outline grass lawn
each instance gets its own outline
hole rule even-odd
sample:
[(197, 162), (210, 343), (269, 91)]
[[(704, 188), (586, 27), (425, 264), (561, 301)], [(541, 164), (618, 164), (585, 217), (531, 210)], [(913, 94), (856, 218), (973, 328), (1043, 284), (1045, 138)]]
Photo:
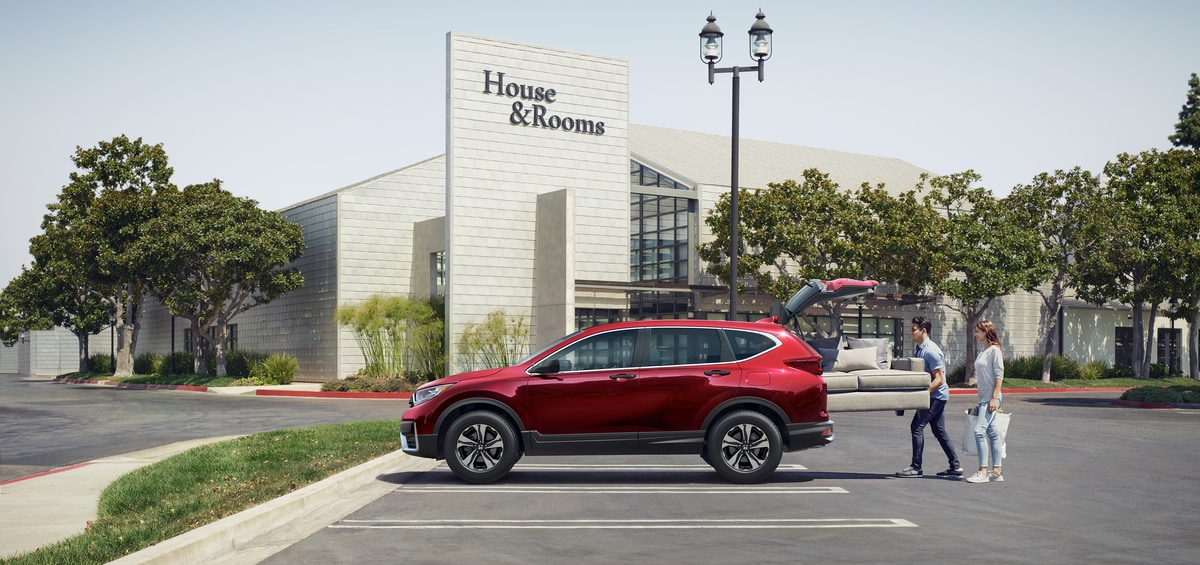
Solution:
[(384, 420), (336, 424), (269, 432), (202, 446), (136, 470), (124, 475), (101, 492), (97, 518), (84, 533), (10, 559), (0, 558), (0, 564), (102, 564), (276, 498), (398, 449), (398, 420)]

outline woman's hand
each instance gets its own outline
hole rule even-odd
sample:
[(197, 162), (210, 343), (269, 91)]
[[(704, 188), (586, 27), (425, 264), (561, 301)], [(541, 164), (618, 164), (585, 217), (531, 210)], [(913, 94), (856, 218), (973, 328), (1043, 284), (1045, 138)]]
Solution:
[(998, 404), (997, 400), (993, 399), (988, 402), (988, 413), (992, 413), (996, 412), (998, 408)]

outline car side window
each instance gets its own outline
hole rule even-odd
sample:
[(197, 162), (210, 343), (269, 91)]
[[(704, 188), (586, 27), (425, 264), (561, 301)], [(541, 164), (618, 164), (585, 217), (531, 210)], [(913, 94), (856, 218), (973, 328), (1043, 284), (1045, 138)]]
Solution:
[(660, 366), (717, 363), (721, 362), (721, 341), (719, 331), (715, 328), (652, 328), (651, 333), (649, 355), (645, 366)]
[(773, 348), (777, 343), (774, 339), (766, 335), (749, 331), (731, 330), (726, 330), (726, 335), (734, 352), (735, 358), (740, 361), (746, 359)]
[(572, 371), (583, 371), (626, 368), (632, 367), (637, 333), (636, 328), (603, 333), (583, 339), (550, 356), (547, 360), (559, 360), (561, 372)]

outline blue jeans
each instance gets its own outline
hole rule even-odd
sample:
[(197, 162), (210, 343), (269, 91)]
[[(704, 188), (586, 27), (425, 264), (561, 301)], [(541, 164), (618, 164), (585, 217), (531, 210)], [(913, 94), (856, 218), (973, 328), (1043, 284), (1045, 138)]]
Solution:
[(912, 434), (912, 446), (913, 452), (911, 465), (914, 469), (921, 470), (922, 466), (924, 443), (924, 430), (926, 425), (930, 425), (934, 436), (938, 441), (942, 449), (948, 457), (950, 468), (957, 469), (960, 465), (958, 457), (945, 426), (944, 412), (946, 401), (931, 398), (929, 410), (917, 410), (910, 425), (910, 430)]
[(1002, 445), (1002, 440), (998, 431), (994, 425), (995, 412), (988, 413), (988, 400), (978, 404), (977, 409), (979, 416), (974, 431), (980, 468), (987, 468), (990, 453), (992, 467), (1000, 467), (1002, 459), (1001, 449)]

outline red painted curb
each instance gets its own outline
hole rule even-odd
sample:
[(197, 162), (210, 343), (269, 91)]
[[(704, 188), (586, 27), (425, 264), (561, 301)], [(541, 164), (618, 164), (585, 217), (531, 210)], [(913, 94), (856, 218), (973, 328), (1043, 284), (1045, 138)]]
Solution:
[(5, 485), (27, 480), (55, 474), (87, 466), (95, 463), (94, 462), (86, 462), (30, 475), (0, 482), (0, 485)]
[(405, 392), (337, 392), (315, 391), (272, 390), (264, 389), (258, 389), (255, 394), (259, 396), (313, 397), (340, 398), (363, 398), (386, 399), (409, 399), (413, 393)]
[[(1095, 388), (1038, 388), (1016, 389), (1002, 389), (1002, 394), (1029, 394), (1051, 392), (1061, 393), (1080, 392), (1123, 392), (1130, 389), (1126, 388), (1107, 388), (1097, 387)], [(977, 394), (977, 390), (972, 388), (967, 389), (959, 388), (950, 388), (950, 394)]]

